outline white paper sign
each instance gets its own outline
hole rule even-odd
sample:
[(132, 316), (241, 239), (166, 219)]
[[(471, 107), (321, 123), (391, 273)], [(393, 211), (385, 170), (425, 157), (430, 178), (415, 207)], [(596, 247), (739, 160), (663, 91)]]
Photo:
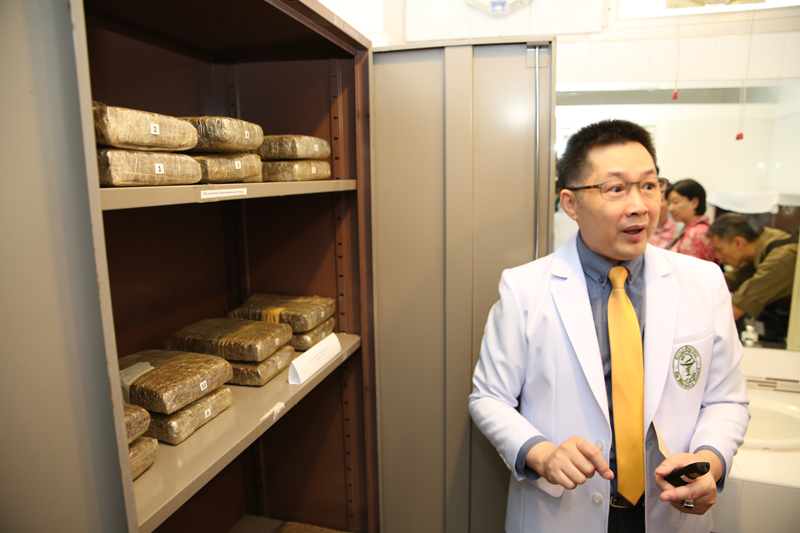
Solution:
[(234, 189), (221, 189), (205, 190), (201, 191), (200, 195), (201, 199), (208, 199), (221, 198), (235, 196), (247, 196), (247, 188), (236, 188)]
[(337, 356), (341, 351), (341, 346), (337, 336), (334, 334), (321, 341), (296, 359), (291, 363), (289, 377), (289, 384), (298, 385), (304, 382)]

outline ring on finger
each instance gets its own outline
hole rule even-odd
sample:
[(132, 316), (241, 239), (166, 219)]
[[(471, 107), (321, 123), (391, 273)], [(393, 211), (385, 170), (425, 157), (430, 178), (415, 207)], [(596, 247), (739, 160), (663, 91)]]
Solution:
[(683, 508), (686, 509), (693, 509), (693, 499), (685, 499), (683, 503)]

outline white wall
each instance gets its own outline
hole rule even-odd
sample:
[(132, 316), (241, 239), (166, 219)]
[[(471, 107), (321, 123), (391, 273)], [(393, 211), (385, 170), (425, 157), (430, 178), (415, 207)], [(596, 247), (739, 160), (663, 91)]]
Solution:
[[(694, 87), (739, 87), (745, 74), (752, 84), (781, 86), (779, 104), (747, 104), (744, 140), (736, 141), (740, 108), (736, 104), (621, 106), (572, 106), (556, 108), (557, 126), (561, 134), (604, 117), (626, 118), (654, 127), (662, 174), (673, 180), (693, 176), (710, 190), (717, 188), (746, 191), (769, 190), (800, 193), (800, 152), (797, 141), (800, 128), (800, 21), (800, 7), (763, 8), (767, 4), (756, 6), (756, 12), (741, 6), (720, 13), (724, 8), (680, 10), (680, 18), (674, 10), (661, 9), (664, 0), (533, 0), (517, 12), (503, 17), (493, 17), (467, 5), (466, 0), (319, 0), (371, 40), (376, 47), (406, 42), (540, 35), (557, 35), (557, 84), (559, 90), (673, 88), (677, 78), (679, 90)], [(769, 0), (770, 5), (791, 4), (790, 0)]]
[(325, 6), (363, 35), (371, 40), (374, 47), (392, 45), (404, 42), (405, 23), (404, 8), (404, 0), (318, 0)]
[(648, 128), (654, 136), (661, 175), (673, 181), (692, 176), (710, 192), (716, 189), (743, 191), (761, 191), (770, 189), (769, 176), (777, 104), (751, 104), (747, 106), (743, 140), (735, 141), (739, 120), (739, 106), (735, 104), (673, 104), (667, 105), (567, 106), (557, 106), (556, 111), (557, 134), (559, 138), (593, 122), (608, 118), (617, 118), (630, 120)]
[(769, 190), (784, 192), (800, 193), (800, 82), (796, 81), (794, 83), (783, 85), (780, 90), (780, 100), (776, 110), (776, 118), (774, 124), (773, 140), (769, 181)]
[[(550, 35), (600, 32), (603, 28), (606, 0), (535, 0), (513, 13), (503, 16), (492, 16), (468, 5), (465, 0), (406, 0), (406, 42), (430, 41), (528, 35)], [(385, 0), (388, 4), (392, 0)]]

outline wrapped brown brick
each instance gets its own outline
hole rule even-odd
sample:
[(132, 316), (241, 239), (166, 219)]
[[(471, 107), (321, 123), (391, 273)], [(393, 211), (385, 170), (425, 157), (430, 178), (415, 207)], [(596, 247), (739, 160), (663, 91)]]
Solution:
[(152, 152), (144, 152), (115, 149), (98, 149), (98, 167), (100, 184), (104, 186), (128, 186), (197, 184), (202, 178), (200, 164), (191, 157), (183, 154)]
[(275, 353), (263, 361), (259, 362), (232, 362), (233, 373), (233, 377), (230, 382), (237, 385), (258, 386), (262, 386), (269, 381), (289, 365), (296, 356), (296, 353), (293, 347), (287, 345), (281, 348)]
[[(292, 339), (288, 344), (298, 351), (306, 351), (321, 341), (333, 332), (335, 325), (335, 317), (331, 318), (309, 331), (305, 332), (295, 333)], [(235, 376), (235, 368), (234, 373)]]
[(132, 479), (136, 479), (153, 464), (156, 458), (158, 450), (158, 440), (147, 437), (139, 437), (129, 445), (129, 455)]
[(202, 154), (191, 156), (200, 164), (202, 176), (200, 183), (222, 183), (245, 182), (261, 182), (261, 162), (257, 155), (253, 154)]
[(229, 387), (223, 386), (169, 415), (153, 413), (151, 417), (151, 422), (144, 436), (154, 438), (175, 445), (180, 443), (190, 436), (198, 429), (210, 421), (233, 404), (233, 396)]
[(266, 294), (254, 294), (243, 305), (229, 313), (229, 317), (253, 320), (289, 324), (294, 332), (302, 332), (311, 330), (327, 319), (333, 316), (335, 311), (335, 301), (331, 298), (316, 296), (289, 296)]
[(262, 361), (274, 353), (292, 338), (292, 329), (285, 324), (276, 324), (258, 321), (240, 320), (229, 318), (217, 318), (203, 320), (175, 332), (166, 339), (166, 348), (213, 354), (234, 361)]
[(131, 404), (123, 403), (124, 416), (126, 429), (127, 439), (128, 445), (138, 437), (145, 433), (150, 423), (150, 415), (148, 411), (141, 407)]
[(331, 152), (329, 143), (322, 139), (314, 137), (301, 135), (273, 135), (271, 136), (264, 136), (263, 143), (254, 151), (260, 156), (262, 160), (286, 160), (309, 159), (324, 159), (329, 157)]
[(261, 180), (264, 182), (289, 182), (302, 181), (321, 180), (330, 178), (331, 173), (329, 162), (323, 161), (303, 160), (305, 161), (266, 161), (262, 162), (262, 167)]
[(256, 149), (261, 145), (264, 137), (262, 128), (257, 124), (229, 117), (221, 117), (204, 116), (200, 117), (181, 117), (191, 123), (197, 130), (198, 138), (196, 146), (192, 148), (192, 152), (241, 152)]
[(119, 359), (120, 375), (124, 391), (126, 382), (130, 383), (127, 402), (158, 413), (170, 414), (219, 387), (232, 377), (232, 370), (229, 363), (220, 357), (183, 351), (147, 350)]
[(186, 121), (170, 116), (119, 107), (108, 106), (100, 102), (93, 101), (93, 109), (96, 141), (98, 145), (127, 149), (161, 151), (187, 150), (195, 146), (198, 139), (197, 131), (193, 125)]

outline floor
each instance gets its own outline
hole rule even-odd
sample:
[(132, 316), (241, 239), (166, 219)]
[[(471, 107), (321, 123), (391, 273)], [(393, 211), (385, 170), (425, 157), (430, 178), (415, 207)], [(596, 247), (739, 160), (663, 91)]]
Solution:
[(229, 533), (343, 533), (325, 528), (296, 523), (279, 521), (257, 516), (249, 515), (245, 515)]

